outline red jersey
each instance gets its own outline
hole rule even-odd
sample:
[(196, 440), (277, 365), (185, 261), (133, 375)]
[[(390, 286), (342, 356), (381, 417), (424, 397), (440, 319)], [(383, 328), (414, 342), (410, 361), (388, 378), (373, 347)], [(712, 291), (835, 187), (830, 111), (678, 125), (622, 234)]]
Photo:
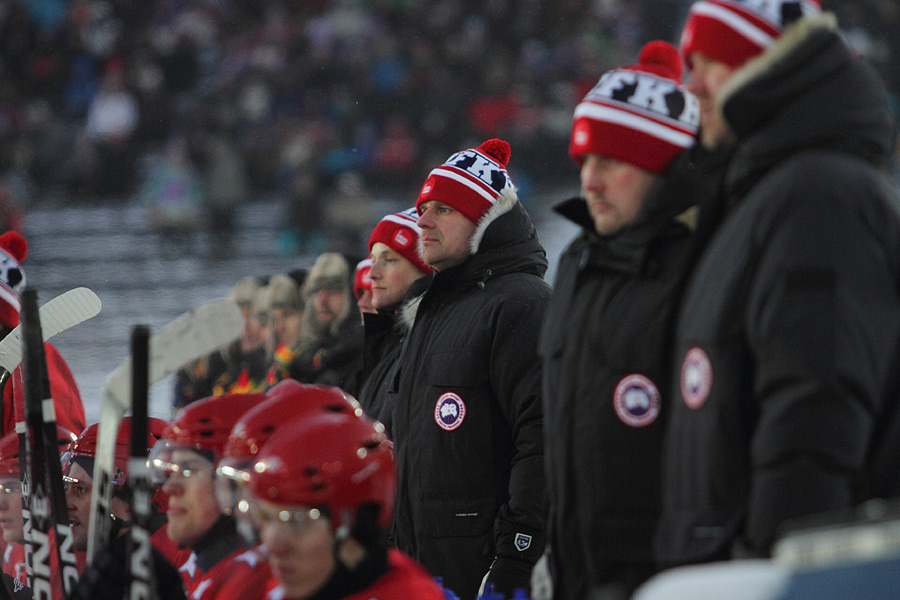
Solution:
[(179, 571), (182, 575), (188, 600), (228, 600), (240, 598), (242, 600), (265, 600), (266, 592), (270, 587), (272, 575), (265, 558), (255, 549), (239, 549), (217, 563), (207, 572), (200, 572), (196, 565), (196, 555), (192, 554), (190, 559)]
[(4, 550), (2, 561), (2, 571), (22, 582), (27, 582), (25, 554), (25, 545), (13, 542), (8, 542)]
[(184, 565), (192, 554), (191, 550), (180, 545), (176, 542), (170, 539), (167, 534), (168, 522), (159, 527), (151, 536), (150, 541), (153, 547), (161, 554), (164, 559), (177, 569)]
[[(408, 599), (423, 600), (445, 600), (445, 595), (433, 578), (425, 569), (411, 558), (396, 549), (391, 549), (388, 554), (389, 570), (378, 578), (367, 588), (344, 598), (344, 600), (404, 600)], [(269, 592), (265, 600), (290, 600), (285, 596), (283, 588), (278, 586)]]

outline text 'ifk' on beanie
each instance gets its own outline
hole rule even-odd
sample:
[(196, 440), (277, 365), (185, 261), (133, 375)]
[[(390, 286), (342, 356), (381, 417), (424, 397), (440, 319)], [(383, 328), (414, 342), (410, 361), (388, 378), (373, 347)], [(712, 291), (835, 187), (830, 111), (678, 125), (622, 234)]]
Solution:
[(778, 38), (785, 27), (805, 15), (821, 13), (820, 0), (701, 0), (691, 6), (680, 40), (681, 53), (686, 63), (691, 66), (691, 56), (695, 52), (734, 68), (739, 68), (751, 59), (760, 54)]
[(416, 208), (427, 201), (437, 201), (452, 207), (476, 224), (495, 206), (511, 196), (513, 204), (517, 199), (514, 186), (507, 172), (506, 168), (511, 152), (509, 144), (505, 141), (497, 139), (491, 139), (484, 142), (480, 146), (455, 153), (440, 166), (432, 170), (422, 187), (416, 203)]
[(581, 165), (587, 155), (594, 154), (622, 161), (656, 174), (663, 173), (676, 156), (695, 142), (699, 121), (699, 104), (696, 98), (679, 83), (682, 73), (682, 63), (677, 49), (667, 42), (653, 41), (645, 45), (640, 54), (638, 64), (612, 70), (604, 74), (596, 85), (575, 109), (569, 152), (575, 162)]

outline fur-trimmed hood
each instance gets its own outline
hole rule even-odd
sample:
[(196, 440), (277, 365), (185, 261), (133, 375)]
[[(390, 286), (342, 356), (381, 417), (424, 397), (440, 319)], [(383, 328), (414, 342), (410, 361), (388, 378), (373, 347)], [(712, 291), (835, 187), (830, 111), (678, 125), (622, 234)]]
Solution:
[(857, 56), (840, 35), (833, 14), (804, 17), (786, 30), (772, 46), (737, 72), (720, 91), (717, 108), (721, 111), (738, 140), (738, 148), (728, 175), (729, 187), (743, 188), (758, 175), (792, 155), (807, 149), (831, 150), (853, 154), (877, 166), (884, 165), (894, 146), (894, 135), (884, 89), (880, 80), (865, 60)]
[(414, 282), (407, 294), (409, 298), (399, 312), (398, 323), (409, 330), (414, 322), (417, 308), (425, 293), (435, 286), (456, 286), (467, 287), (483, 285), (489, 280), (505, 274), (517, 272), (528, 273), (543, 277), (548, 267), (546, 252), (540, 241), (536, 230), (528, 214), (519, 201), (513, 190), (501, 194), (496, 203), (480, 220), (470, 241), (470, 257), (461, 264), (428, 277), (424, 277)]

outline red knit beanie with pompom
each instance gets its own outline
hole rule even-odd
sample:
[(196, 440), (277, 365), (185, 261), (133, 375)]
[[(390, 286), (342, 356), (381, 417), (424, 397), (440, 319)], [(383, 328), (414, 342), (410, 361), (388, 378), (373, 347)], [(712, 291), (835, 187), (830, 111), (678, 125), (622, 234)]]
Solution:
[(421, 213), (420, 207), (424, 202), (437, 201), (456, 209), (474, 223), (478, 223), (503, 193), (510, 193), (515, 189), (506, 169), (511, 153), (510, 146), (507, 142), (499, 139), (491, 139), (484, 142), (478, 147), (458, 152), (454, 154), (438, 168), (432, 170), (422, 187), (416, 203), (416, 208)]
[(695, 142), (699, 120), (699, 105), (695, 97), (681, 85), (682, 63), (678, 50), (672, 45), (662, 40), (647, 43), (640, 52), (638, 64), (624, 67), (607, 72), (576, 108), (569, 151), (574, 160), (580, 165), (587, 154), (595, 154), (629, 163), (652, 173), (661, 174), (676, 156)]

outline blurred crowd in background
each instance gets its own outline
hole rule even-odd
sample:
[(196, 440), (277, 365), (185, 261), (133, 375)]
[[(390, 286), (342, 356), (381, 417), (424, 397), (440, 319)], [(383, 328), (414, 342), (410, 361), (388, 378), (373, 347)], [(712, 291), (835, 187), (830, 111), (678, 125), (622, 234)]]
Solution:
[[(457, 150), (496, 136), (509, 140), (514, 151), (509, 168), (525, 202), (535, 190), (577, 181), (577, 170), (566, 155), (573, 108), (606, 69), (631, 62), (648, 39), (675, 40), (689, 1), (670, 0), (142, 0), (0, 0), (0, 222), (0, 229), (20, 227), (21, 208), (40, 201), (145, 202), (154, 228), (171, 232), (204, 226), (226, 235), (234, 226), (234, 209), (239, 203), (266, 198), (285, 202), (282, 243), (287, 252), (328, 250), (325, 232), (337, 224), (350, 230), (371, 227), (371, 215), (357, 208), (370, 197), (414, 198), (429, 168)], [(900, 5), (894, 0), (823, 1), (823, 8), (836, 12), (846, 35), (882, 74), (895, 103), (900, 84)]]

